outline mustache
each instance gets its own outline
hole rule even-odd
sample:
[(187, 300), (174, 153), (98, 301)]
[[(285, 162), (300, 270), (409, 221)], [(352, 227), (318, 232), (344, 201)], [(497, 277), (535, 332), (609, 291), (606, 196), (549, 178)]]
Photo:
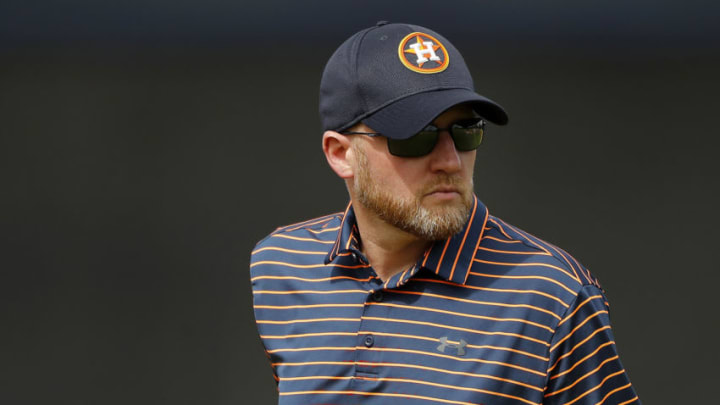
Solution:
[(423, 187), (422, 191), (423, 195), (441, 190), (448, 191), (456, 191), (464, 194), (468, 189), (472, 187), (472, 182), (469, 186), (459, 175), (440, 174)]

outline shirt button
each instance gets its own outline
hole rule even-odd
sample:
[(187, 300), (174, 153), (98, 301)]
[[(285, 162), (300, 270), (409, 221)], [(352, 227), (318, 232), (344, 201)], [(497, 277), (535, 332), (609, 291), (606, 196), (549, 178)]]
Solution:
[(378, 291), (380, 290), (373, 292), (372, 297), (373, 301), (377, 302), (381, 302), (383, 299), (383, 295), (382, 291)]
[(367, 347), (372, 347), (374, 343), (374, 337), (371, 335), (366, 335), (364, 339), (364, 345)]

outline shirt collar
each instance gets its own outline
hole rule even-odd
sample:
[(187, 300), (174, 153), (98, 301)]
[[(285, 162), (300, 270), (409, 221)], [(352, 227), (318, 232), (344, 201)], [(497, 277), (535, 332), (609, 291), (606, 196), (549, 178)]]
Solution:
[[(453, 236), (445, 240), (434, 242), (418, 261), (413, 271), (403, 273), (397, 281), (404, 283), (405, 279), (416, 273), (419, 268), (424, 268), (436, 274), (445, 280), (465, 285), (468, 276), (489, 215), (487, 207), (473, 195), (473, 203), (470, 215), (463, 229)], [(346, 256), (359, 251), (360, 236), (357, 227), (352, 203), (350, 203), (344, 212), (340, 229), (336, 240), (325, 259), (325, 265), (331, 262), (339, 256)]]

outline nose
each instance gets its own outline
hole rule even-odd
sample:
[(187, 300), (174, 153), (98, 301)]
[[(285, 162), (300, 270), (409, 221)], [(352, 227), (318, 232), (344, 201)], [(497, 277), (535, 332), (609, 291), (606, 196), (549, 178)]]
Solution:
[(430, 155), (431, 161), (431, 167), (432, 171), (440, 171), (448, 173), (454, 173), (460, 170), (461, 166), (461, 162), (459, 154), (455, 147), (454, 142), (452, 138), (447, 130), (444, 130), (439, 134), (439, 138), (437, 143)]

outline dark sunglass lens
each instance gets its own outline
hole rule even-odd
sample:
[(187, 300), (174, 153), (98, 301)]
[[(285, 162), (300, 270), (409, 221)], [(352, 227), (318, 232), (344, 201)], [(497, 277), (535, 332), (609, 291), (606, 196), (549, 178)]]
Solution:
[(430, 153), (437, 142), (438, 134), (437, 130), (431, 130), (424, 130), (409, 138), (402, 140), (388, 139), (388, 147), (391, 154), (401, 157), (417, 157), (426, 155)]
[(451, 129), (454, 142), (457, 150), (464, 151), (470, 151), (479, 147), (482, 141), (483, 133), (483, 121), (474, 120), (469, 122), (460, 122), (453, 125)]

